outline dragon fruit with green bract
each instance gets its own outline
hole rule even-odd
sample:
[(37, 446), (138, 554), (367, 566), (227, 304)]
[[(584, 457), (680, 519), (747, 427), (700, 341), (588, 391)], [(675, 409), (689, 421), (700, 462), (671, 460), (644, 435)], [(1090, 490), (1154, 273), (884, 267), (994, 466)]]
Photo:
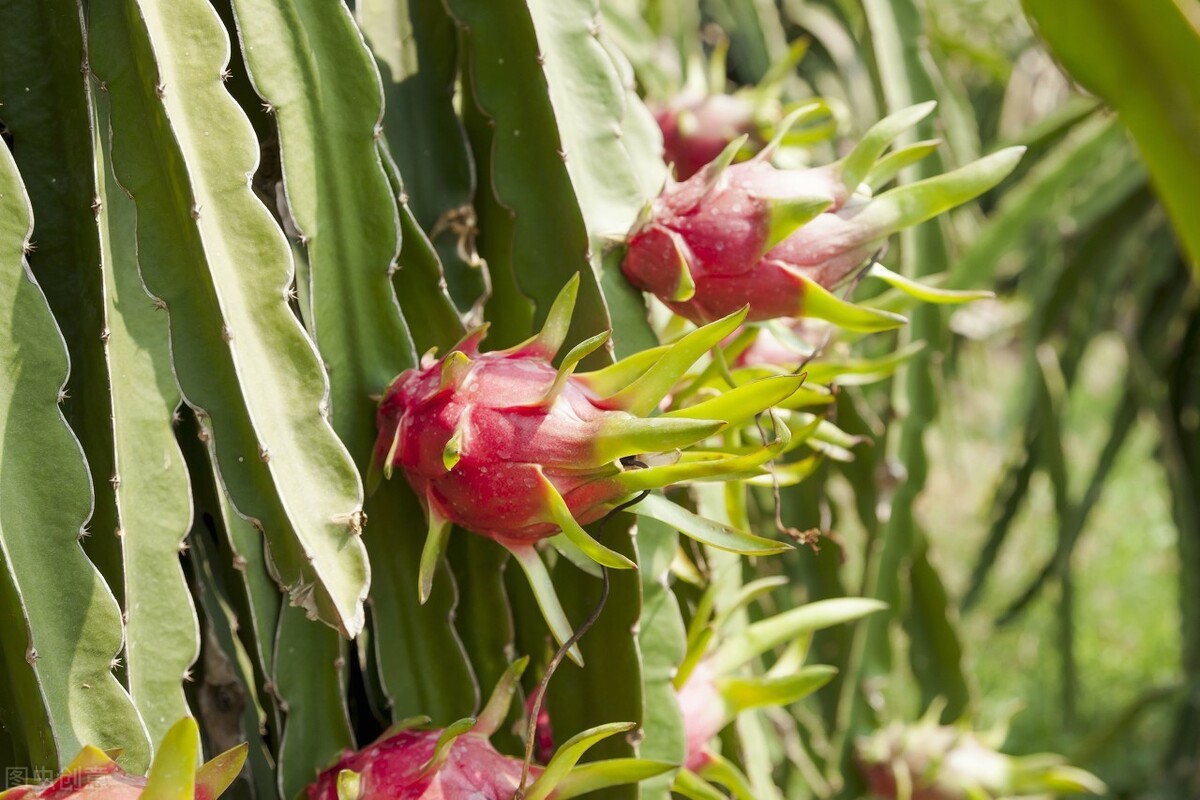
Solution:
[[(895, 313), (856, 306), (833, 294), (855, 278), (892, 233), (924, 221), (973, 198), (997, 184), (1014, 168), (1024, 149), (1009, 148), (942, 175), (875, 194), (902, 168), (933, 152), (931, 144), (923, 141), (880, 158), (893, 140), (933, 110), (932, 102), (900, 111), (876, 124), (849, 155), (833, 164), (805, 170), (777, 169), (769, 160), (789, 121), (774, 142), (746, 163), (732, 164), (743, 140), (734, 141), (717, 159), (685, 182), (669, 185), (649, 206), (629, 234), (621, 269), (633, 285), (656, 296), (676, 313), (700, 325), (749, 305), (748, 321), (807, 316), (823, 318), (849, 330), (881, 331), (904, 323)], [(979, 293), (953, 293), (922, 286), (871, 263), (871, 273), (923, 300), (952, 303), (975, 298)]]
[(2, 800), (138, 800), (152, 783), (160, 787), (155, 796), (162, 796), (162, 790), (176, 790), (185, 780), (190, 783), (193, 800), (216, 800), (235, 780), (242, 769), (249, 745), (241, 744), (197, 767), (196, 756), (199, 751), (199, 730), (195, 719), (183, 718), (168, 729), (157, 749), (147, 777), (131, 774), (121, 768), (110, 754), (94, 746), (85, 746), (55, 780), (43, 785), (20, 785), (0, 792)]
[(653, 107), (652, 111), (663, 135), (664, 161), (674, 166), (675, 174), (681, 181), (691, 177), (719, 155), (732, 141), (746, 136), (746, 146), (756, 149), (765, 144), (759, 133), (758, 108), (752, 100), (745, 95), (707, 94), (699, 97), (684, 96), (670, 104)]
[(936, 703), (921, 721), (912, 725), (895, 723), (859, 740), (856, 749), (859, 766), (873, 796), (881, 798), (907, 798), (911, 800), (989, 800), (993, 798), (1041, 797), (1051, 794), (1102, 794), (1107, 790), (1101, 781), (1086, 771), (1068, 765), (1063, 757), (1052, 754), (1010, 756), (997, 750), (1006, 732), (978, 733), (958, 726), (942, 725), (938, 722), (943, 706)]
[(347, 751), (306, 790), (310, 800), (511, 800), (520, 788), (526, 800), (565, 800), (614, 785), (633, 783), (669, 770), (671, 764), (634, 758), (595, 762), (576, 767), (581, 756), (597, 741), (636, 727), (630, 723), (617, 723), (590, 729), (566, 742), (544, 767), (531, 764), (526, 775), (524, 761), (498, 753), (489, 740), (505, 719), (519, 678), (529, 659), (522, 659), (509, 666), (479, 717), (460, 720), (443, 729), (427, 729), (428, 717), (405, 720), (389, 728), (379, 739), (357, 752)]
[(790, 104), (782, 102), (785, 84), (807, 52), (808, 40), (798, 39), (792, 43), (786, 56), (776, 61), (756, 85), (742, 87), (731, 93), (726, 93), (726, 61), (728, 42), (723, 40), (713, 49), (707, 66), (697, 61), (688, 62), (685, 85), (667, 98), (647, 97), (647, 103), (663, 135), (663, 158), (680, 181), (689, 178), (718, 156), (733, 140), (743, 139), (736, 155), (738, 159), (749, 157), (766, 145), (779, 121), (791, 111), (802, 109), (806, 124), (802, 130), (789, 131), (785, 145), (803, 145), (829, 138), (835, 129), (832, 111), (824, 100), (812, 99)]
[(785, 578), (762, 578), (743, 587), (735, 604), (715, 612), (716, 585), (715, 581), (697, 605), (698, 615), (692, 619), (688, 633), (689, 648), (674, 683), (686, 744), (685, 764), (676, 777), (675, 790), (688, 796), (712, 796), (713, 789), (704, 789), (705, 782), (724, 784), (739, 798), (754, 797), (749, 781), (733, 761), (712, 747), (715, 739), (739, 714), (752, 709), (773, 706), (786, 706), (799, 701), (832, 680), (837, 670), (826, 665), (805, 665), (803, 658), (779, 658), (770, 672), (760, 675), (747, 674), (747, 666), (776, 647), (801, 640), (814, 630), (858, 619), (886, 607), (875, 599), (841, 598), (813, 602), (752, 623), (739, 631), (728, 631), (731, 621), (751, 602), (787, 582)]
[[(728, 426), (742, 424), (797, 391), (803, 376), (777, 376), (740, 386), (708, 402), (650, 417), (693, 363), (733, 331), (746, 315), (743, 310), (690, 333), (673, 344), (643, 352), (601, 370), (579, 374), (575, 366), (607, 340), (607, 332), (588, 338), (565, 355), (557, 368), (551, 363), (566, 338), (578, 285), (577, 275), (558, 296), (540, 333), (511, 349), (481, 353), (484, 329), (475, 330), (440, 360), (428, 354), (419, 368), (404, 372), (392, 382), (379, 405), (373, 471), (389, 478), (398, 467), (426, 509), (430, 529), (420, 567), (419, 590), (422, 601), (428, 597), (434, 572), (452, 524), (496, 541), (508, 549), (524, 569), (553, 634), (562, 643), (571, 631), (535, 546), (545, 540), (583, 569), (634, 567), (630, 559), (598, 542), (584, 527), (643, 491), (696, 479), (723, 479), (755, 474), (787, 444), (783, 427), (774, 441), (749, 453), (696, 452), (696, 458), (675, 458), (676, 451), (692, 447)], [(737, 552), (763, 554), (782, 552), (789, 546), (705, 521), (660, 497), (636, 505), (635, 512), (658, 517), (711, 545)], [(651, 455), (666, 453), (663, 463), (646, 464)]]

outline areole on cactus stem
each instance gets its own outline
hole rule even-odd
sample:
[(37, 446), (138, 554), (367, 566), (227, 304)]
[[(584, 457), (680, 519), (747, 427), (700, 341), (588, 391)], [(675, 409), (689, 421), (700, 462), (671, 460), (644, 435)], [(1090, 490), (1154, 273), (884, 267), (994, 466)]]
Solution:
[[(557, 297), (539, 334), (507, 350), (480, 352), (486, 328), (475, 329), (439, 360), (427, 353), (419, 367), (403, 372), (390, 384), (380, 404), (370, 487), (399, 467), (427, 510), (429, 530), (420, 565), (419, 592), (422, 602), (429, 596), (434, 572), (453, 525), (492, 539), (507, 548), (524, 570), (553, 635), (562, 644), (572, 633), (535, 544), (546, 541), (583, 570), (599, 575), (599, 567), (634, 568), (632, 561), (598, 542), (583, 528), (644, 491), (699, 479), (716, 480), (755, 476), (789, 444), (788, 426), (773, 423), (774, 440), (750, 452), (731, 454), (693, 448), (728, 426), (742, 424), (799, 390), (804, 376), (780, 375), (754, 381), (687, 408), (651, 416), (694, 362), (728, 336), (747, 316), (744, 308), (689, 333), (672, 344), (640, 353), (595, 372), (576, 373), (579, 362), (606, 342), (608, 332), (591, 337), (567, 352), (557, 368), (551, 363), (567, 335), (579, 282), (575, 275)], [(651, 495), (631, 510), (661, 520), (710, 545), (735, 552), (760, 555), (782, 552), (791, 546), (702, 519), (661, 496)], [(572, 647), (570, 657), (579, 662), (579, 649)]]
[(705, 168), (680, 184), (671, 182), (645, 210), (628, 235), (622, 270), (633, 285), (656, 296), (676, 313), (698, 324), (707, 323), (748, 305), (748, 322), (785, 317), (818, 317), (850, 330), (875, 331), (897, 327), (906, 321), (896, 313), (854, 305), (833, 294), (868, 266), (870, 274), (926, 302), (959, 302), (976, 299), (989, 293), (943, 291), (905, 279), (871, 260), (892, 233), (928, 220), (989, 190), (1013, 170), (1024, 148), (1008, 148), (948, 173), (874, 194), (902, 169), (929, 154), (936, 143), (919, 142), (883, 155), (893, 140), (933, 111), (933, 102), (906, 108), (876, 123), (849, 154), (833, 164), (805, 170), (778, 169), (769, 162), (790, 127), (806, 110), (798, 109), (783, 122), (775, 139), (749, 161), (733, 164), (745, 138), (736, 139)]
[(398, 722), (371, 744), (357, 752), (348, 751), (308, 788), (308, 800), (458, 800), (466, 797), (481, 800), (565, 800), (612, 786), (636, 782), (672, 770), (673, 764), (637, 758), (609, 759), (578, 765), (578, 761), (590, 747), (604, 738), (634, 729), (634, 723), (615, 723), (599, 726), (580, 733), (558, 748), (545, 766), (531, 765), (497, 752), (489, 740), (507, 717), (511, 701), (529, 658), (522, 658), (510, 665), (479, 716), (462, 719), (442, 729), (427, 728), (429, 717), (420, 717)]

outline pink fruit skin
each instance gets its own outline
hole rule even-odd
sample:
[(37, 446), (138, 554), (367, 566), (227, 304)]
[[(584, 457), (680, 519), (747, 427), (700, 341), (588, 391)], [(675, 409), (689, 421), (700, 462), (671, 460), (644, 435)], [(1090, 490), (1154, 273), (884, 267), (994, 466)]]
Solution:
[(685, 765), (689, 770), (698, 771), (709, 761), (708, 744), (724, 727), (726, 720), (725, 705), (715, 685), (716, 674), (708, 662), (700, 662), (676, 694), (683, 720), (687, 744), (687, 758)]
[[(526, 545), (556, 533), (559, 527), (550, 521), (538, 473), (539, 469), (556, 487), (580, 525), (597, 520), (626, 492), (611, 478), (617, 470), (608, 465), (593, 466), (594, 440), (606, 420), (629, 415), (625, 412), (605, 409), (584, 385), (571, 377), (560, 395), (550, 405), (536, 405), (554, 381), (557, 370), (543, 358), (520, 353), (479, 353), (467, 345), (472, 362), (469, 372), (457, 384), (440, 389), (441, 362), (403, 373), (390, 387), (379, 408), (376, 458), (385, 459), (398, 427), (399, 441), (394, 459), (424, 504), (433, 504), (442, 517), (469, 530), (511, 545)], [(462, 432), (459, 462), (448, 472), (443, 461), (443, 449), (459, 428)]]
[[(650, 222), (631, 235), (621, 269), (635, 287), (654, 294), (678, 314), (700, 325), (722, 317), (750, 304), (749, 322), (803, 314), (805, 288), (802, 276), (830, 290), (844, 281), (864, 262), (886, 233), (854, 221), (866, 202), (851, 200), (835, 169), (828, 167), (805, 170), (780, 170), (765, 162), (752, 161), (727, 167), (713, 186), (704, 172), (667, 189), (653, 202)], [(822, 198), (831, 203), (828, 209), (768, 250), (772, 203), (797, 197)], [(680, 254), (687, 265), (696, 289), (692, 297), (682, 301), (672, 300), (680, 281)]]
[[(441, 730), (426, 731), (402, 731), (379, 741), (356, 753), (348, 751), (335, 765), (321, 773), (316, 782), (308, 787), (308, 800), (338, 800), (337, 781), (339, 772), (348, 769), (360, 775), (360, 800), (511, 800), (520, 780), (522, 761), (499, 754), (483, 735), (468, 733), (455, 739), (443, 764), (424, 776), (422, 769), (432, 755)], [(541, 767), (531, 767), (530, 781), (541, 773)]]
[(744, 134), (749, 134), (754, 144), (761, 146), (752, 101), (733, 95), (715, 94), (698, 98), (685, 98), (670, 105), (656, 107), (653, 112), (663, 134), (664, 146), (664, 161), (674, 166), (676, 176), (681, 180), (689, 178), (718, 156), (730, 142)]
[[(28, 786), (16, 787), (6, 794), (6, 800), (138, 800), (147, 784), (147, 778), (125, 773), (114, 763), (105, 766), (65, 773), (46, 786)], [(210, 793), (205, 787), (197, 785), (194, 794), (195, 800), (213, 800)]]

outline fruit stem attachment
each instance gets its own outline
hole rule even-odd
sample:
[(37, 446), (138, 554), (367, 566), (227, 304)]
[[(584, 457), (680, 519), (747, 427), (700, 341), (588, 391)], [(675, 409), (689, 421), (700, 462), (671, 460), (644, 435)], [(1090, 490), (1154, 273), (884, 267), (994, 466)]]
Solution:
[[(525, 751), (520, 782), (513, 796), (513, 800), (522, 800), (528, 781), (536, 738), (536, 728), (549, 682), (563, 659), (597, 621), (607, 602), (610, 592), (609, 568), (601, 564), (602, 591), (596, 605), (586, 620), (559, 647), (549, 662), (534, 692), (534, 702), (529, 710), (525, 742)], [(609, 521), (619, 513), (639, 503), (649, 494), (651, 490), (644, 490), (636, 496), (620, 504), (605, 514), (599, 525), (599, 532), (601, 539)], [(628, 466), (647, 468), (644, 463), (631, 459), (624, 462)]]

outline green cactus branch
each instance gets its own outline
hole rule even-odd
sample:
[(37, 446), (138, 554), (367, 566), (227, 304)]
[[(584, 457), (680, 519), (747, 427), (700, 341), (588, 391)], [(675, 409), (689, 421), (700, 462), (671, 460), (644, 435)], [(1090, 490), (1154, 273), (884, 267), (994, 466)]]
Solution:
[(473, 240), (479, 224), (471, 204), (476, 190), (476, 176), (463, 125), (455, 110), (454, 96), (458, 70), (457, 31), (443, 3), (417, 0), (362, 0), (354, 5), (360, 28), (379, 65), (385, 98), (383, 123), (386, 146), (404, 180), (420, 190), (408, 195), (401, 191), (410, 206), (414, 221), (428, 234), (447, 273), (447, 283), (459, 308), (466, 312), (477, 309), (486, 299), (491, 287), (487, 266), (475, 260)]
[[(579, 310), (573, 321), (571, 344), (611, 327), (592, 262), (592, 243), (579, 196), (564, 158), (564, 141), (540, 57), (539, 39), (530, 11), (519, 5), (463, 0), (449, 0), (447, 4), (465, 41), (464, 100), (475, 105), (492, 130), (486, 158), (489, 173), (480, 172), (480, 192), (489, 191), (512, 218), (511, 241), (494, 245), (507, 251), (518, 290), (535, 303), (539, 323), (569, 276), (582, 273)], [(553, 218), (562, 221), (556, 226), (545, 226), (544, 220)], [(510, 91), (514, 84), (529, 87), (525, 92)], [(540, 175), (536, 184), (525, 179), (529, 174)]]
[(358, 534), (362, 526), (361, 484), (350, 459), (325, 418), (328, 389), (315, 351), (288, 306), (286, 291), (294, 269), (283, 235), (245, 182), (258, 160), (250, 123), (221, 86), (230, 46), (224, 29), (210, 5), (193, 0), (169, 5), (129, 1), (92, 8), (90, 40), (107, 43), (92, 54), (92, 63), (112, 101), (114, 171), (137, 205), (139, 254), (143, 280), (169, 314), (174, 370), (186, 401), (213, 420), (212, 441), (223, 482), (240, 513), (263, 527), (276, 575), (292, 601), (349, 636), (362, 628), (369, 569)]
[(135, 208), (116, 182), (111, 170), (107, 96), (95, 96), (97, 186), (100, 205), (97, 215), (107, 318), (107, 354), (112, 411), (114, 475), (119, 479), (98, 489), (114, 488), (124, 571), (125, 664), (130, 692), (154, 743), (160, 741), (175, 720), (190, 715), (182, 684), (200, 649), (195, 608), (179, 563), (179, 553), (192, 522), (192, 486), (171, 424), (181, 400), (171, 369), (167, 321), (148, 301), (137, 268)]
[(62, 409), (84, 449), (95, 489), (95, 507), (88, 528), (101, 534), (87, 540), (85, 548), (119, 598), (123, 590), (119, 540), (111, 534), (118, 528), (113, 487), (112, 425), (104, 342), (100, 334), (106, 329), (104, 292), (93, 208), (96, 191), (91, 157), (90, 123), (86, 84), (77, 67), (86, 59), (79, 8), (76, 0), (50, 0), (46, 3), (6, 5), (0, 14), (0, 109), (13, 142), (17, 165), (26, 179), (37, 226), (29, 264), (42, 286), (65, 338), (72, 367)]
[[(286, 200), (307, 252), (311, 282), (313, 327), (330, 375), (333, 425), (364, 472), (374, 443), (376, 399), (399, 372), (416, 364), (416, 353), (390, 281), (401, 244), (397, 200), (379, 151), (382, 97), (375, 65), (347, 9), (339, 3), (297, 2), (285, 7), (261, 0), (234, 0), (246, 64), (257, 90), (276, 111)], [(378, 633), (375, 642), (380, 682), (392, 713), (404, 717), (419, 713), (447, 715), (469, 711), (476, 692), (467, 664), (450, 666), (444, 655), (462, 651), (448, 620), (453, 608), (453, 593), (442, 593), (432, 606), (419, 607), (416, 595), (391, 588), (371, 597)], [(365, 511), (377, 535), (365, 538), (373, 563), (385, 587), (414, 586), (424, 528), (414, 500), (404, 487), (390, 485), (369, 499)], [(439, 303), (438, 286), (425, 280), (425, 295), (409, 298), (428, 307)], [(414, 629), (421, 633), (407, 648), (395, 631)], [(338, 119), (338, 130), (325, 130), (330, 117)], [(413, 657), (425, 652), (427, 662)]]
[(63, 338), (56, 326), (46, 300), (24, 259), (33, 225), (30, 204), (9, 148), (0, 146), (0, 298), (0, 363), (6, 378), (0, 385), (0, 471), (5, 476), (0, 498), (0, 650), (16, 713), (10, 724), (29, 764), (54, 769), (67, 761), (84, 743), (125, 748), (124, 762), (137, 770), (149, 762), (149, 742), (131, 699), (112, 673), (121, 644), (121, 618), (115, 598), (79, 545), (93, 504), (83, 453), (58, 407), (67, 378), (68, 361)]

